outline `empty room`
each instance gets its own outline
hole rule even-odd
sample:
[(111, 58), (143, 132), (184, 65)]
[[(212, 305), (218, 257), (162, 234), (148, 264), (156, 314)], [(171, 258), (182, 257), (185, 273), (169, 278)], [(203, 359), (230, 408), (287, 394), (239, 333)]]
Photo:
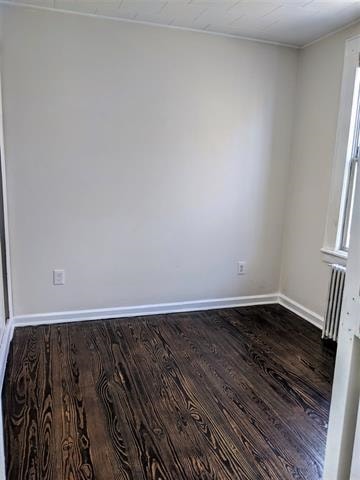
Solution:
[(0, 0), (0, 401), (0, 480), (360, 480), (360, 101), (360, 0)]

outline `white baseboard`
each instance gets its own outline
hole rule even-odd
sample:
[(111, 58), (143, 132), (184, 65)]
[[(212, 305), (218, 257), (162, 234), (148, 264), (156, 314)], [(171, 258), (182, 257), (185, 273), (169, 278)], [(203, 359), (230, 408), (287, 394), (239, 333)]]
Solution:
[(15, 327), (82, 321), (101, 319), (106, 319), (161, 314), (181, 312), (186, 312), (256, 305), (278, 303), (279, 293), (272, 293), (274, 294), (212, 299), (179, 302), (156, 304), (122, 307), (99, 309), (57, 312), (23, 315), (13, 317), (13, 322)]
[[(17, 327), (47, 324), (64, 323), (93, 320), (117, 318), (186, 312), (217, 309), (278, 303), (317, 327), (321, 329), (324, 321), (322, 317), (314, 312), (286, 296), (280, 293), (272, 293), (274, 294), (234, 297), (168, 303), (122, 307), (56, 312), (22, 315), (13, 317), (11, 322), (12, 328), (10, 342), (12, 337), (13, 329)], [(0, 365), (0, 380), (2, 379)]]
[(298, 315), (320, 329), (322, 329), (324, 321), (323, 317), (300, 304), (296, 302), (288, 297), (280, 293), (278, 297), (278, 303), (294, 313)]

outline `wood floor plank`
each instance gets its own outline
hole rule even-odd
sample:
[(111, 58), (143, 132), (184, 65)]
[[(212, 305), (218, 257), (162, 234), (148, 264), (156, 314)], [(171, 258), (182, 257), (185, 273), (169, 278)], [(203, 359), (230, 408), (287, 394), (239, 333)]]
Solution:
[[(87, 422), (90, 441), (90, 452), (93, 460), (94, 476), (97, 480), (106, 480), (110, 478), (116, 480), (126, 480), (143, 477), (134, 475), (126, 451), (124, 451), (123, 442), (114, 446), (109, 430), (116, 421), (116, 417), (109, 415), (113, 410), (109, 385), (109, 377), (105, 375), (103, 364), (106, 360), (100, 353), (96, 347), (96, 331), (92, 334), (96, 325), (92, 322), (85, 324), (79, 324), (76, 329), (77, 343), (81, 350), (79, 366), (82, 380), (81, 385), (86, 409), (89, 413)], [(117, 430), (121, 431), (124, 437), (124, 429), (118, 426)], [(117, 462), (120, 456), (122, 462)], [(102, 468), (105, 463), (106, 469)], [(105, 409), (103, 397), (105, 400)]]
[(8, 480), (283, 480), (321, 480), (335, 351), (321, 341), (319, 331), (282, 307), (270, 305), (200, 312), (22, 328), (16, 329), (11, 346), (2, 395)]
[(61, 450), (62, 458), (62, 469), (61, 478), (80, 478), (86, 480), (93, 480), (95, 477), (90, 452), (90, 441), (88, 433), (87, 418), (91, 413), (85, 407), (83, 393), (84, 395), (83, 387), (81, 380), (82, 374), (79, 368), (79, 361), (83, 352), (79, 351), (78, 342), (79, 337), (72, 335), (71, 328), (67, 325), (58, 329), (59, 362), (62, 406), (61, 410), (62, 414), (62, 446)]

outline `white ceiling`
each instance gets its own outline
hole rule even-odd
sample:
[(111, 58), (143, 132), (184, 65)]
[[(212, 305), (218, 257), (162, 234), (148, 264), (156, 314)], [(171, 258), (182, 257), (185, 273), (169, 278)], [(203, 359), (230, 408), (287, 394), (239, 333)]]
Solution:
[(360, 18), (360, 0), (271, 0), (267, 1), (251, 0), (9, 0), (9, 3), (20, 3), (64, 10), (80, 12), (157, 24), (175, 26), (252, 38), (266, 41), (275, 42), (297, 46), (303, 46)]

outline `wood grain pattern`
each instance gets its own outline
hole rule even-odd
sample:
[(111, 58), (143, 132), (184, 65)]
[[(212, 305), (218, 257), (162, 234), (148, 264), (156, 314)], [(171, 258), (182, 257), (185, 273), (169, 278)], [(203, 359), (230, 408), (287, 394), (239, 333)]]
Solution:
[(319, 480), (322, 474), (335, 350), (320, 341), (319, 331), (278, 305), (143, 317), (16, 329), (11, 348), (3, 395), (8, 480), (178, 480), (246, 480), (275, 479)]

